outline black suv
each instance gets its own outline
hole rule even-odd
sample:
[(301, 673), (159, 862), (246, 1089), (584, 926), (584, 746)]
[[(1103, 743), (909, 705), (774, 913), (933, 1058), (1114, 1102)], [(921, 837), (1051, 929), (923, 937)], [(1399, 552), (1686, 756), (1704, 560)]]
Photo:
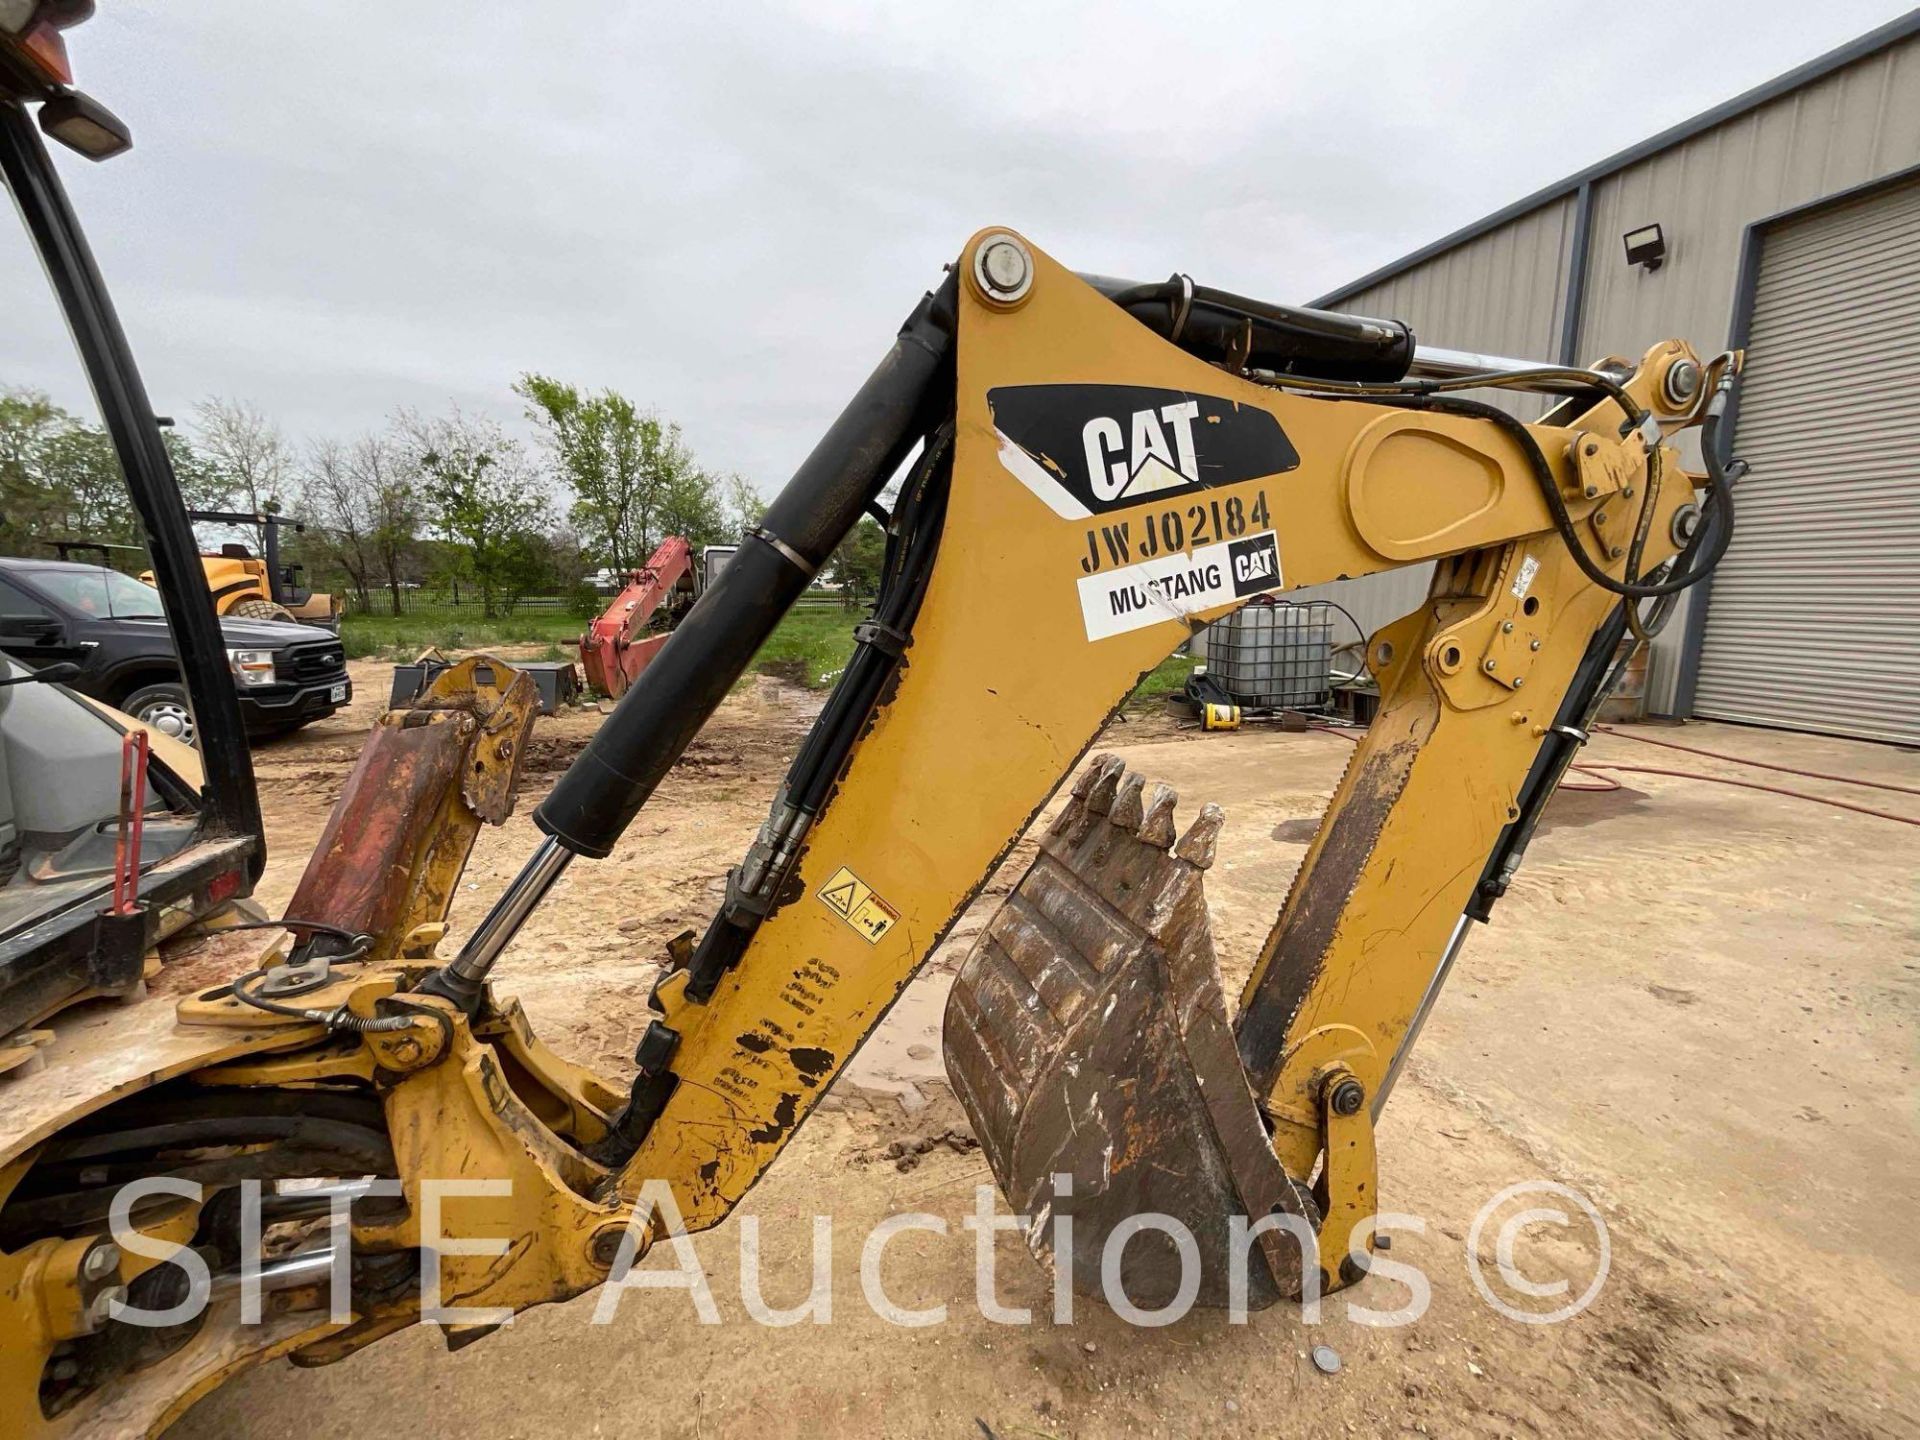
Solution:
[[(68, 682), (73, 689), (123, 711), (159, 731), (194, 744), (195, 724), (158, 591), (121, 572), (81, 563), (0, 557), (0, 651), (32, 667), (63, 661), (78, 664), (81, 674)], [(256, 736), (283, 733), (332, 714), (352, 698), (340, 638), (317, 628), (280, 622), (221, 618), (221, 624), (247, 730)]]

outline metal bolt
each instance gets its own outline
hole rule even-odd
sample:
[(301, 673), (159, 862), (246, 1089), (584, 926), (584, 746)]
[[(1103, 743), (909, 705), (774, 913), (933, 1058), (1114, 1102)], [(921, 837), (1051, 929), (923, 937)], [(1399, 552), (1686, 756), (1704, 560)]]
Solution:
[(1590, 484), (1584, 487), (1584, 494), (1587, 499), (1596, 498), (1599, 493), (1598, 487)]
[(1623, 485), (1621, 492), (1623, 498), (1632, 498), (1635, 492), (1633, 485)]
[(1682, 358), (1670, 365), (1665, 373), (1662, 387), (1665, 398), (1676, 407), (1683, 406), (1697, 394), (1702, 378), (1699, 366), (1692, 361)]
[(108, 1286), (99, 1292), (87, 1309), (85, 1320), (89, 1333), (98, 1328), (112, 1318), (112, 1311), (116, 1304), (124, 1303), (127, 1293), (127, 1286), (117, 1284)]
[(589, 1253), (593, 1263), (603, 1268), (611, 1269), (620, 1254), (621, 1246), (627, 1234), (627, 1227), (616, 1224), (603, 1227), (590, 1238)]
[(1624, 553), (1623, 548), (1617, 545), (1610, 548), (1610, 558), (1617, 559), (1622, 557)]
[(389, 1056), (396, 1064), (409, 1066), (418, 1062), (424, 1054), (424, 1048), (419, 1039), (409, 1034), (393, 1041), (389, 1049)]
[(1515, 691), (1524, 686), (1524, 676), (1516, 676), (1512, 681), (1512, 687)]
[(1606, 513), (1603, 509), (1595, 512), (1594, 518), (1594, 522), (1599, 525), (1605, 525), (1607, 517)]
[(1513, 622), (1509, 621), (1505, 621), (1502, 625), (1502, 634), (1509, 634), (1513, 632), (1514, 628)]
[(1365, 1102), (1365, 1091), (1357, 1080), (1349, 1078), (1338, 1083), (1334, 1089), (1330, 1098), (1331, 1107), (1337, 1115), (1350, 1116), (1359, 1112)]
[(1531, 640), (1529, 646), (1530, 650), (1536, 652), (1540, 650), (1542, 642), (1537, 638)]
[(99, 1281), (117, 1272), (120, 1264), (121, 1253), (117, 1245), (109, 1242), (97, 1246), (87, 1252), (81, 1263), (80, 1272), (83, 1280), (89, 1282)]
[(1011, 302), (1022, 298), (1031, 287), (1033, 272), (1032, 262), (1025, 247), (1012, 235), (999, 234), (985, 238), (976, 253), (975, 277), (983, 291), (992, 299), (1003, 302)]
[(1483, 669), (1487, 672), (1492, 674), (1498, 668), (1494, 659), (1489, 658), (1484, 663)]

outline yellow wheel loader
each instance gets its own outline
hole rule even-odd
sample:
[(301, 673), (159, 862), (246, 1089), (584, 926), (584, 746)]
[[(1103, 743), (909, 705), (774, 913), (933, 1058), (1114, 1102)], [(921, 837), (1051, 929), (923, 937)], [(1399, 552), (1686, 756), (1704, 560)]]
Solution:
[[(342, 606), (337, 596), (313, 592), (301, 585), (301, 566), (281, 561), (279, 545), (281, 527), (290, 525), (297, 534), (306, 528), (274, 513), (190, 510), (187, 517), (193, 522), (252, 528), (262, 535), (259, 556), (242, 543), (225, 543), (216, 551), (202, 552), (200, 560), (218, 614), (244, 618), (306, 624), (338, 631)], [(148, 584), (156, 583), (150, 570), (138, 577)]]
[[(534, 709), (530, 681), (495, 660), (467, 660), (375, 727), (275, 930), (241, 933), (141, 1003), (57, 1013), (36, 1071), (0, 1082), (0, 1411), (11, 1435), (156, 1432), (225, 1377), (272, 1357), (325, 1365), (423, 1320), (465, 1345), (515, 1312), (620, 1280), (676, 1216), (696, 1231), (725, 1222), (1068, 776), (1071, 796), (959, 971), (944, 1024), (948, 1073), (1012, 1205), (1075, 1223), (1027, 1228), (1041, 1259), (1094, 1295), (1107, 1240), (1149, 1212), (1185, 1226), (1190, 1252), (1156, 1229), (1123, 1246), (1120, 1281), (1135, 1306), (1175, 1296), (1259, 1305), (1352, 1285), (1368, 1270), (1378, 1189), (1373, 1126), (1467, 936), (1491, 918), (1619, 666), (1622, 636), (1647, 634), (1725, 552), (1734, 518), (1721, 432), (1738, 357), (1704, 360), (1679, 340), (1580, 369), (1433, 350), (1396, 321), (1293, 308), (1173, 278), (1143, 285), (1075, 273), (1009, 228), (974, 234), (779, 497), (532, 817), (545, 838), (452, 955), (440, 949), (477, 829), (507, 816)], [(556, 1058), (495, 972), (507, 944), (569, 865), (604, 858), (844, 535), (873, 508), (886, 516), (885, 575), (851, 661), (796, 756), (703, 934), (673, 948), (628, 1075), (600, 1076)], [(1192, 632), (1260, 595), (1437, 560), (1428, 599), (1367, 643), (1381, 699), (1237, 1000), (1223, 993), (1204, 901), (1223, 816), (1211, 805), (1183, 817), (1172, 790), (1089, 750), (1142, 675)], [(29, 114), (75, 92), (17, 80), (0, 109), (0, 169), (68, 300), (81, 337), (119, 334)], [(145, 445), (144, 402), (123, 343), (88, 352), (99, 384), (133, 397), (116, 439)], [(1472, 397), (1493, 389), (1552, 397), (1534, 422)], [(1698, 425), (1705, 472), (1683, 470), (1675, 442)]]

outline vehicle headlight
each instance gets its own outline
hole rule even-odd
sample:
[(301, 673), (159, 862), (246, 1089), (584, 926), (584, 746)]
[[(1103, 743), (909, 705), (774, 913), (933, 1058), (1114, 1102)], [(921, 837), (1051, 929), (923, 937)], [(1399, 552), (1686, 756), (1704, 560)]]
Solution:
[(270, 685), (275, 682), (274, 652), (269, 650), (227, 649), (227, 654), (237, 684), (243, 687), (254, 687)]

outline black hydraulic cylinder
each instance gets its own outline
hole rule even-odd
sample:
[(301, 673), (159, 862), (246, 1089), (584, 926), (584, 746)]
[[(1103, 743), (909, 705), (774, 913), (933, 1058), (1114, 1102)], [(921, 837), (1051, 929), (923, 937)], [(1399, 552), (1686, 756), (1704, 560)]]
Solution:
[(929, 426), (938, 378), (950, 373), (955, 307), (952, 277), (938, 291), (925, 297), (902, 328), (893, 346), (723, 569), (533, 815), (534, 824), (569, 850), (591, 858), (603, 858), (751, 661), (758, 649)]
[(1144, 284), (1089, 273), (1079, 278), (1181, 347), (1213, 364), (1231, 358), (1242, 364), (1328, 380), (1388, 383), (1404, 378), (1415, 358), (1415, 335), (1404, 322), (1261, 301), (1181, 280)]

